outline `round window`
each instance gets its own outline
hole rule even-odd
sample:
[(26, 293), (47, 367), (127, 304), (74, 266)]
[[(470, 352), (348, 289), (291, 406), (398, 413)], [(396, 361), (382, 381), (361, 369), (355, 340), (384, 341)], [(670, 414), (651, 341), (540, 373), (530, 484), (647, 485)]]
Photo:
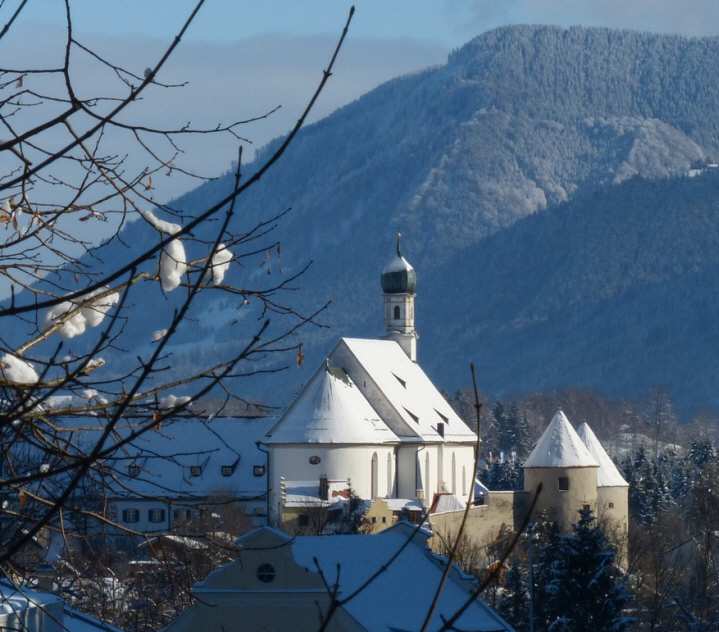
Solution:
[(256, 573), (258, 580), (264, 583), (269, 583), (273, 581), (275, 577), (275, 570), (273, 566), (269, 564), (261, 564), (258, 568)]
[(319, 464), (321, 462), (321, 458), (318, 456), (311, 456), (309, 459), (309, 463), (315, 465)]

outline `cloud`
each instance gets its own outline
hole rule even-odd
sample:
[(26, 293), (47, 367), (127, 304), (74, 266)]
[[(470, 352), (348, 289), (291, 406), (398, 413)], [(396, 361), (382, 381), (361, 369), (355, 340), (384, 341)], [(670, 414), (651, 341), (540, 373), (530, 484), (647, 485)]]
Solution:
[(702, 36), (719, 35), (719, 3), (714, 0), (685, 0), (681, 2), (674, 0), (504, 0), (500, 2), (493, 0), (447, 0), (446, 5), (448, 13), (456, 17), (456, 28), (470, 37), (495, 27), (511, 23), (554, 24), (567, 27), (572, 25), (599, 26), (665, 33), (674, 33), (691, 36)]
[[(298, 119), (316, 88), (336, 46), (337, 36), (268, 34), (230, 43), (183, 42), (157, 76), (158, 82), (182, 87), (164, 88), (153, 86), (146, 90), (141, 101), (133, 104), (122, 115), (122, 122), (164, 129), (178, 129), (190, 123), (193, 127), (210, 129), (233, 122), (267, 116), (263, 119), (237, 128), (237, 133), (249, 142), (243, 142), (245, 160), (272, 139), (289, 131)], [(372, 39), (355, 37), (347, 40), (330, 79), (307, 122), (317, 121), (380, 84), (399, 75), (444, 62), (449, 51), (438, 45), (411, 39)], [(63, 30), (39, 22), (26, 24), (16, 30), (0, 49), (5, 65), (20, 67), (59, 66), (63, 50)], [(216, 176), (226, 171), (237, 157), (239, 141), (228, 135), (174, 137), (183, 153), (174, 161), (189, 171), (207, 177)], [(85, 35), (82, 42), (113, 63), (128, 69), (139, 77), (159, 59), (168, 43), (159, 39), (136, 36), (101, 36)], [(127, 90), (112, 71), (81, 51), (76, 51), (73, 60), (73, 76), (79, 96), (122, 96)], [(150, 159), (127, 134), (109, 134), (107, 140), (114, 154), (127, 155), (127, 173), (138, 173)], [(155, 200), (165, 201), (198, 184), (198, 180), (187, 177), (171, 178), (153, 177)], [(143, 135), (165, 160), (173, 156), (174, 148), (162, 138)], [(63, 86), (48, 81), (37, 90), (45, 93)], [(44, 41), (44, 47), (30, 46), (27, 42)], [(111, 103), (99, 103), (97, 111), (111, 107)]]

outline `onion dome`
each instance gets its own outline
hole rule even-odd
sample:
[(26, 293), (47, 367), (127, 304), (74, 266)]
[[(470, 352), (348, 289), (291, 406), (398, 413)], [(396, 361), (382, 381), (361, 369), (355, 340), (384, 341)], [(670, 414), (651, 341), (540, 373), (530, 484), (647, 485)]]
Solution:
[(385, 294), (414, 294), (416, 285), (416, 272), (403, 256), (401, 252), (400, 241), (401, 234), (397, 233), (397, 249), (396, 254), (383, 270), (381, 276), (382, 289)]

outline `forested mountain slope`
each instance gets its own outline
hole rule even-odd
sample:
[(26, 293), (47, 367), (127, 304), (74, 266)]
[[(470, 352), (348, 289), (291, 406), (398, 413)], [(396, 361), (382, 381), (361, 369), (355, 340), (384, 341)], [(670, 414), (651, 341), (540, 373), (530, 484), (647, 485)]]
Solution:
[[(417, 327), (421, 333), (420, 360), (439, 383), (450, 386), (466, 381), (467, 361), (478, 361), (486, 390), (496, 392), (575, 384), (631, 395), (656, 382), (665, 382), (686, 409), (715, 402), (717, 370), (709, 352), (713, 328), (716, 219), (713, 203), (717, 177), (683, 179), (692, 164), (711, 162), (719, 155), (719, 76), (710, 71), (719, 63), (719, 38), (702, 39), (578, 27), (510, 26), (485, 33), (450, 55), (447, 64), (388, 82), (301, 133), (281, 161), (241, 201), (241, 228), (292, 206), (276, 232), (283, 252), (261, 268), (248, 262), (229, 278), (243, 288), (289, 276), (314, 261), (290, 301), (305, 313), (331, 299), (332, 305), (322, 318), (331, 328), (312, 331), (305, 339), (306, 367), (247, 390), (276, 403), (286, 402), (340, 335), (377, 335), (381, 328), (379, 272), (391, 252), (395, 231), (402, 230), (405, 254), (418, 271)], [(178, 371), (198, 353), (216, 353), (223, 345), (243, 345), (244, 327), (234, 325), (238, 307), (207, 293), (179, 339), (172, 360)], [(205, 208), (227, 191), (233, 179), (228, 174), (185, 195), (173, 204), (188, 211)], [(125, 230), (125, 244), (158, 238), (148, 227), (136, 223)], [(110, 262), (123, 254), (118, 242), (101, 255)], [(277, 144), (276, 140), (245, 170), (248, 176)], [(148, 314), (160, 327), (167, 314)], [(242, 318), (258, 317), (251, 304)], [(168, 315), (174, 299), (168, 294)]]

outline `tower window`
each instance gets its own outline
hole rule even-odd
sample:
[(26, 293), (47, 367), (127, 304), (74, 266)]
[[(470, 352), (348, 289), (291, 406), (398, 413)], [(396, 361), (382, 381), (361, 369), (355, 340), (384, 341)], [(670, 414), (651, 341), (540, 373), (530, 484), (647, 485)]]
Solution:
[(559, 477), (558, 480), (558, 490), (561, 491), (568, 491), (570, 486), (568, 477)]
[(394, 309), (394, 319), (396, 320), (400, 319), (400, 308), (399, 306), (395, 306)]

